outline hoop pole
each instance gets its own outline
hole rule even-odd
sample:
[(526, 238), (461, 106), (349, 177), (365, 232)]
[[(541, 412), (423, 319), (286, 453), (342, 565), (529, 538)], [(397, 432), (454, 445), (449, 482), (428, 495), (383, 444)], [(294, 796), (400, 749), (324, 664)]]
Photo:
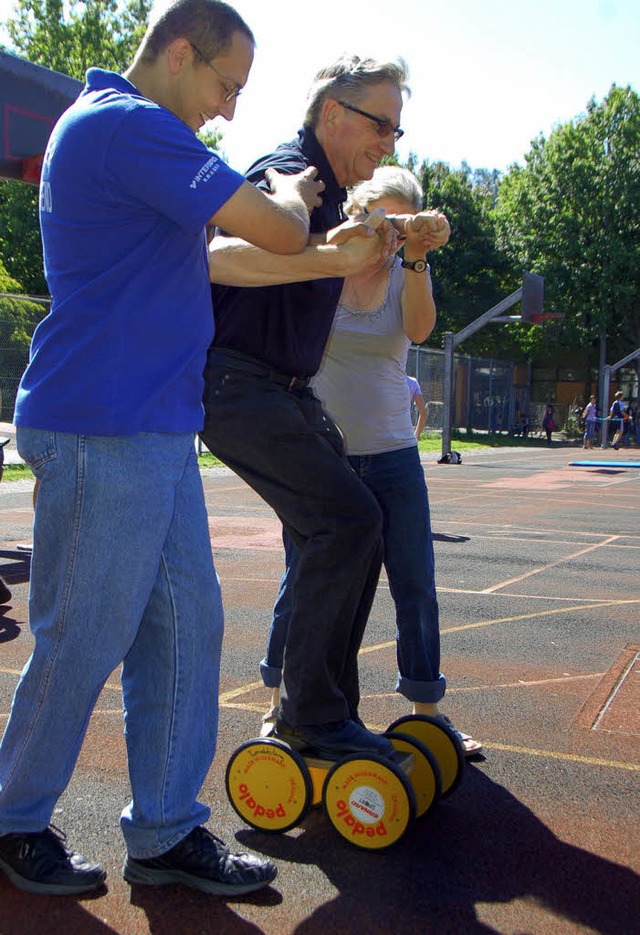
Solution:
[(601, 448), (606, 448), (608, 443), (608, 434), (609, 422), (607, 417), (609, 409), (608, 403), (610, 390), (611, 366), (606, 364), (603, 371), (602, 390), (602, 397), (600, 401), (601, 411), (603, 417), (601, 435)]
[(444, 366), (443, 389), (443, 417), (442, 440), (442, 457), (450, 451), (451, 441), (451, 418), (454, 348), (455, 334), (449, 331), (444, 333)]

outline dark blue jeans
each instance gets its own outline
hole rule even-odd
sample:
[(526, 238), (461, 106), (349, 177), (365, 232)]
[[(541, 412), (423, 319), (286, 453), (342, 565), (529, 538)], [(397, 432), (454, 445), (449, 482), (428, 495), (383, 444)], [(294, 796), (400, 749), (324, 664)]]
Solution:
[[(396, 690), (412, 701), (438, 702), (445, 694), (446, 682), (440, 671), (440, 643), (438, 606), (436, 597), (434, 556), (427, 488), (417, 446), (386, 453), (348, 457), (351, 465), (377, 499), (383, 514), (384, 562), (396, 611), (396, 634), (399, 675)], [(274, 687), (280, 684), (282, 661), (298, 564), (298, 553), (284, 532), (286, 564), (274, 610), (265, 659), (261, 663), (261, 674), (266, 685)]]
[(264, 376), (234, 368), (233, 362), (214, 352), (205, 371), (205, 426), (202, 436), (205, 446), (244, 479), (276, 512), (299, 552), (295, 585), (292, 590), (282, 676), (282, 705), (284, 718), (294, 726), (329, 723), (356, 715), (359, 701), (357, 656), (375, 592), (382, 561), (382, 515), (375, 498), (352, 470), (344, 454), (342, 435), (309, 389), (290, 389)]

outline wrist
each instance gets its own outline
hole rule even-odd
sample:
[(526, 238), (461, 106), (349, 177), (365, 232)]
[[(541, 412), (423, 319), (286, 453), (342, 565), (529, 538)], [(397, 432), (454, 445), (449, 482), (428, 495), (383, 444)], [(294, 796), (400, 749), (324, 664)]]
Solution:
[(318, 273), (321, 278), (332, 277), (345, 278), (359, 271), (359, 266), (351, 255), (349, 251), (342, 250), (339, 246), (332, 244), (318, 244), (315, 248), (318, 260)]
[(425, 274), (430, 277), (430, 267), (423, 254), (415, 257), (410, 254), (405, 253), (404, 257), (401, 261), (401, 264), (404, 269), (407, 269), (420, 274)]
[(427, 267), (430, 269), (429, 265), (424, 254), (425, 253), (410, 253), (405, 251), (402, 258), (404, 261), (411, 262), (421, 261), (426, 263)]

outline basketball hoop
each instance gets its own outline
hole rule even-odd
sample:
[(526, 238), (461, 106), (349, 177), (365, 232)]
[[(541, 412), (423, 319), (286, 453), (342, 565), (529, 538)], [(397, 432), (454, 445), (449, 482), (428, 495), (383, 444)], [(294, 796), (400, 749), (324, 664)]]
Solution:
[(529, 321), (533, 325), (545, 326), (545, 333), (550, 339), (555, 340), (559, 337), (562, 329), (562, 325), (565, 317), (563, 313), (540, 313), (531, 315)]

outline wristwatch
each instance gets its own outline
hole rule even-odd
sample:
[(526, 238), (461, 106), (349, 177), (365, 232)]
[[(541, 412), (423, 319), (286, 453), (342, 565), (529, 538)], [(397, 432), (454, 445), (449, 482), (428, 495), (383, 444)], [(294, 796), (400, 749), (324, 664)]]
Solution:
[(414, 261), (402, 260), (401, 262), (401, 266), (406, 269), (410, 269), (418, 273), (423, 273), (429, 268), (427, 262), (423, 259), (418, 259)]

